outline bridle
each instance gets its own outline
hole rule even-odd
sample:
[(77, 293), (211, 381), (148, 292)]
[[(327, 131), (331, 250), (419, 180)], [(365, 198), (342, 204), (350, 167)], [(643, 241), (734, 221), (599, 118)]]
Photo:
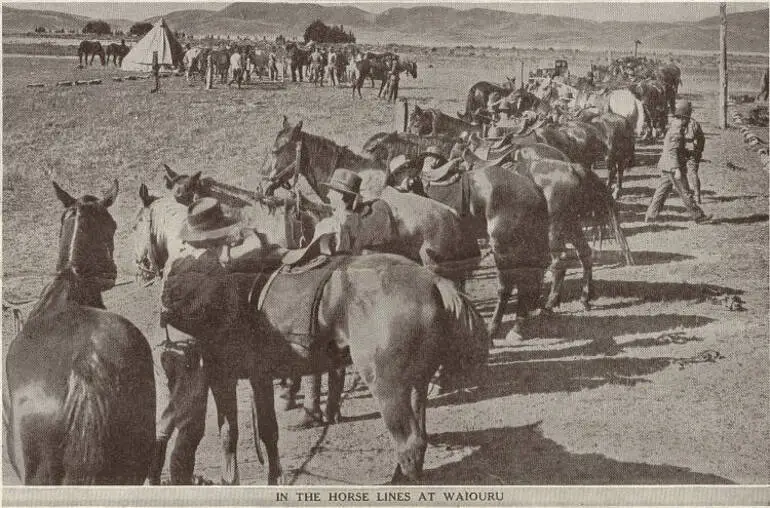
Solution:
[[(89, 271), (83, 272), (77, 266), (72, 263), (74, 257), (76, 253), (77, 239), (81, 216), (80, 206), (75, 205), (66, 209), (62, 214), (60, 220), (60, 237), (63, 231), (65, 221), (74, 218), (74, 223), (68, 248), (66, 263), (58, 268), (58, 272), (62, 273), (68, 270), (75, 276), (95, 284), (102, 288), (110, 288), (115, 285), (116, 273), (106, 272), (108, 271), (90, 273)], [(114, 261), (110, 259), (112, 262), (114, 267)]]

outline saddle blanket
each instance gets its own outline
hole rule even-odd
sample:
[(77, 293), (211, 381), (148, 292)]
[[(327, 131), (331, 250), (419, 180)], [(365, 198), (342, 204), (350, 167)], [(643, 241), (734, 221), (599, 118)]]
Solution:
[[(249, 299), (251, 307), (256, 309), (260, 320), (268, 324), (272, 334), (278, 333), (284, 340), (300, 346), (309, 352), (318, 339), (318, 313), (324, 287), (336, 269), (348, 260), (349, 256), (340, 255), (332, 256), (322, 255), (299, 267), (285, 265), (274, 272), (263, 287), (256, 283), (252, 289)], [(258, 301), (254, 301), (258, 294)]]
[(467, 217), (470, 213), (471, 191), (470, 184), (470, 177), (467, 172), (459, 173), (459, 178), (454, 175), (444, 182), (439, 183), (422, 180), (424, 189), (426, 196), (442, 203), (452, 208), (462, 217)]

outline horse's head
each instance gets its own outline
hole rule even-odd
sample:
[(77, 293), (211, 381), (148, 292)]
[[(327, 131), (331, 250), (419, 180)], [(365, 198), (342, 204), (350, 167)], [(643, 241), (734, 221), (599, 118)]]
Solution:
[(363, 151), (373, 159), (378, 161), (387, 162), (389, 158), (389, 148), (388, 143), (392, 141), (397, 134), (394, 132), (383, 132), (376, 134), (364, 143), (363, 147)]
[(203, 194), (202, 186), (200, 181), (201, 173), (200, 171), (190, 176), (176, 173), (168, 165), (162, 164), (165, 170), (164, 179), (166, 188), (170, 190), (172, 195), (177, 202), (186, 206), (190, 205)]
[(142, 184), (139, 189), (139, 194), (141, 205), (135, 216), (132, 226), (134, 246), (134, 261), (138, 277), (148, 283), (160, 277), (172, 251), (177, 253), (181, 251), (182, 243), (179, 235), (186, 216), (187, 207), (179, 203), (170, 197), (160, 198), (150, 195), (146, 185)]
[(101, 291), (113, 287), (117, 276), (117, 270), (113, 257), (116, 223), (107, 209), (113, 204), (118, 193), (118, 183), (116, 179), (109, 191), (105, 192), (102, 199), (89, 195), (85, 195), (79, 199), (75, 199), (65, 191), (54, 181), (53, 185), (57, 196), (66, 209), (61, 216), (61, 225), (59, 237), (59, 255), (57, 263), (57, 271), (62, 272), (68, 271), (78, 277), (98, 286)]
[(406, 130), (410, 133), (418, 135), (430, 135), (433, 129), (433, 122), (432, 113), (428, 110), (422, 110), (419, 106), (415, 106), (412, 112), (409, 116), (408, 129)]
[(506, 89), (512, 91), (516, 89), (516, 78), (512, 78), (508, 76), (506, 76), (506, 83), (502, 86)]
[(289, 180), (299, 168), (296, 167), (297, 157), (296, 149), (302, 138), (302, 120), (292, 126), (288, 121), (287, 117), (284, 115), (282, 126), (276, 137), (271, 150), (272, 161), (270, 174), (268, 178), (271, 183), (266, 193), (270, 195), (277, 187), (282, 186), (287, 187)]

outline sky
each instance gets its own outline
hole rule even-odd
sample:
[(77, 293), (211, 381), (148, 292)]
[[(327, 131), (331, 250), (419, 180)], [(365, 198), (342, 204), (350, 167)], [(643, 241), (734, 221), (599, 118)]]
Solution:
[[(418, 2), (346, 2), (317, 0), (311, 3), (339, 5), (344, 4), (353, 5), (370, 12), (379, 13), (393, 7), (411, 7), (421, 5), (439, 5), (460, 9), (467, 9), (477, 7), (533, 14), (555, 15), (589, 19), (597, 21), (633, 21), (678, 22), (696, 21), (706, 17), (719, 16), (718, 2), (650, 2), (644, 3), (623, 1), (619, 2), (561, 2), (545, 1), (536, 3), (512, 1), (504, 3), (496, 3), (469, 1), (462, 2), (448, 1)], [(25, 2), (4, 1), (3, 5), (20, 8), (29, 8), (43, 10), (53, 10), (95, 18), (110, 19), (122, 18), (136, 21), (178, 10), (193, 9), (219, 10), (230, 2), (187, 3), (181, 2), (82, 2), (62, 1), (29, 3)], [(768, 7), (768, 3), (734, 1), (728, 2), (727, 13), (762, 9)]]

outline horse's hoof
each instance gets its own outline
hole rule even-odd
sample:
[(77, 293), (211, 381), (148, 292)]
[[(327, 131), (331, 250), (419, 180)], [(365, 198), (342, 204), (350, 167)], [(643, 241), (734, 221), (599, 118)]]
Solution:
[(327, 411), (326, 418), (329, 425), (335, 424), (342, 423), (343, 419), (340, 411), (335, 411), (337, 412), (329, 413)]
[(581, 301), (582, 305), (584, 311), (590, 311), (592, 308), (590, 302), (586, 301)]
[(302, 415), (298, 422), (294, 424), (288, 426), (288, 429), (293, 430), (302, 430), (320, 427), (325, 425), (325, 423), (322, 415), (320, 412), (316, 413), (311, 412), (307, 410), (304, 410)]

